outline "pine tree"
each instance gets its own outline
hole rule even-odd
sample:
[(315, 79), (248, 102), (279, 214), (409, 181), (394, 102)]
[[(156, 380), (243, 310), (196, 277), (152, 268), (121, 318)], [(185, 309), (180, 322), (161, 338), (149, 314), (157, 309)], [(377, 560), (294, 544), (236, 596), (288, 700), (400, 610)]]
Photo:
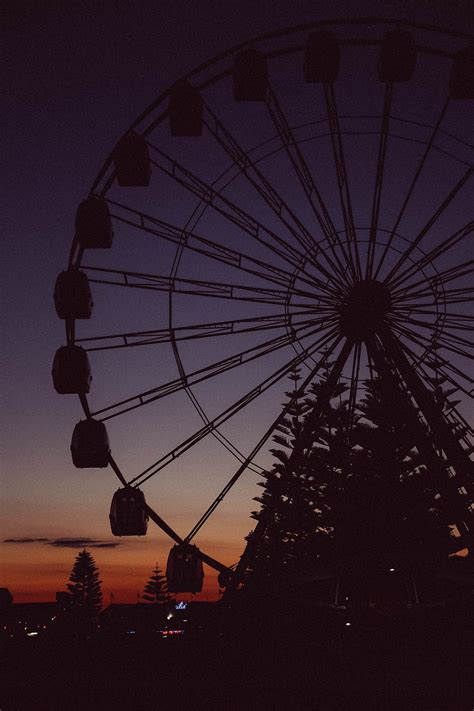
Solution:
[(99, 573), (92, 555), (85, 549), (77, 555), (72, 571), (69, 578), (70, 582), (67, 586), (71, 600), (71, 610), (76, 616), (88, 619), (96, 617), (101, 609), (102, 601), (101, 582), (99, 579)]
[[(427, 453), (428, 433), (422, 423), (417, 417), (405, 393), (389, 379), (376, 378), (368, 383), (360, 408), (363, 419), (358, 423), (356, 436), (362, 452), (348, 482), (345, 494), (350, 510), (345, 509), (346, 521), (351, 521), (351, 530), (346, 526), (346, 538), (351, 539), (352, 545), (362, 549), (370, 546), (372, 553), (382, 559), (422, 556), (446, 552), (449, 547), (451, 529), (436, 502), (438, 492), (438, 470), (442, 465), (433, 449), (430, 457)], [(364, 539), (359, 541), (358, 531)]]
[(280, 448), (271, 450), (276, 459), (273, 468), (264, 475), (263, 494), (257, 500), (262, 508), (252, 516), (266, 524), (249, 561), (247, 580), (259, 584), (274, 577), (313, 570), (322, 563), (336, 571), (352, 563), (362, 577), (387, 566), (393, 559), (411, 561), (450, 550), (450, 526), (436, 504), (438, 489), (436, 454), (430, 458), (419, 444), (420, 437), (427, 437), (405, 394), (388, 379), (376, 379), (366, 384), (366, 393), (355, 416), (351, 416), (347, 402), (342, 399), (345, 388), (339, 384), (321, 416), (311, 419), (325, 386), (324, 380), (314, 385), (306, 398), (298, 390), (298, 377), (294, 374), (294, 391), (286, 394), (292, 399), (291, 409), (273, 438)]
[[(261, 505), (261, 511), (252, 513), (254, 518), (265, 521), (264, 530), (252, 552), (247, 578), (260, 586), (274, 577), (290, 577), (303, 570), (313, 570), (330, 534), (325, 518), (324, 489), (324, 478), (330, 475), (326, 470), (323, 477), (322, 472), (331, 460), (327, 453), (330, 440), (333, 446), (331, 467), (335, 466), (336, 458), (335, 451), (340, 444), (333, 433), (335, 424), (341, 419), (340, 408), (329, 403), (315, 421), (311, 414), (318, 409), (319, 398), (323, 395), (324, 379), (313, 387), (308, 398), (299, 388), (299, 375), (296, 370), (290, 377), (294, 385), (294, 389), (286, 394), (291, 404), (287, 415), (278, 427), (272, 440), (280, 447), (270, 450), (277, 460), (272, 469), (264, 474), (264, 481), (260, 484), (264, 489), (262, 496), (256, 499)], [(338, 399), (346, 387), (338, 385), (333, 396)]]
[(168, 594), (165, 576), (161, 574), (158, 564), (156, 564), (152, 574), (144, 589), (143, 599), (151, 603), (161, 603), (168, 600)]

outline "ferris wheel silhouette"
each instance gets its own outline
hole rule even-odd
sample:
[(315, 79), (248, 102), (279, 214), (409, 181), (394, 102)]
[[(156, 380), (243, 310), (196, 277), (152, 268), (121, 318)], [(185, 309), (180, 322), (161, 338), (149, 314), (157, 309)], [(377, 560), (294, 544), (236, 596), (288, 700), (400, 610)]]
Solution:
[[(78, 210), (67, 269), (58, 276), (54, 292), (57, 315), (65, 321), (66, 344), (57, 351), (53, 366), (54, 387), (61, 394), (78, 394), (85, 418), (74, 429), (71, 447), (75, 467), (111, 467), (122, 485), (113, 498), (110, 515), (113, 535), (145, 535), (149, 517), (175, 542), (167, 565), (170, 591), (200, 592), (203, 578), (202, 561), (238, 583), (246, 555), (234, 572), (191, 543), (244, 472), (262, 473), (266, 465), (259, 457), (292, 403), (280, 404), (288, 374), (301, 367), (303, 390), (327, 368), (327, 398), (318, 404), (321, 414), (340, 380), (346, 379), (352, 411), (369, 379), (383, 371), (398, 382), (425, 425), (445, 463), (446, 486), (453, 492), (453, 517), (463, 542), (472, 546), (472, 433), (463, 413), (463, 402), (472, 395), (472, 258), (472, 149), (468, 135), (474, 94), (472, 37), (416, 23), (369, 19), (315, 22), (262, 35), (214, 57), (171, 86), (143, 111), (117, 142)], [(191, 457), (208, 436), (218, 441), (238, 467), (186, 536), (181, 536), (150, 506), (140, 487), (182, 457)], [(142, 429), (141, 412), (155, 422), (166, 415), (176, 442), (166, 450), (154, 434), (157, 457), (132, 472), (116, 458), (106, 429), (126, 417), (130, 433)], [(180, 437), (186, 402), (200, 420)], [(96, 404), (97, 371), (114, 385), (100, 392), (103, 401)], [(138, 365), (138, 352), (155, 355)], [(159, 402), (173, 404), (155, 414)]]

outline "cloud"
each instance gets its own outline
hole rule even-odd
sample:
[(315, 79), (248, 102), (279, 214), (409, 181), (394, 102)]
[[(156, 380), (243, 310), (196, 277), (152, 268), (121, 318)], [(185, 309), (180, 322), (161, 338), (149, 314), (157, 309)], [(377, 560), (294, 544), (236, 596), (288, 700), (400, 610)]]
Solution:
[(123, 542), (107, 542), (86, 538), (58, 538), (60, 539), (48, 540), (48, 544), (55, 547), (72, 548), (113, 548), (119, 546)]
[(49, 541), (49, 539), (47, 538), (10, 538), (4, 540), (3, 543), (17, 543), (21, 544), (30, 543), (45, 543)]
[(59, 538), (55, 539), (43, 538), (10, 538), (4, 540), (3, 543), (23, 544), (40, 543), (58, 548), (114, 548), (123, 544), (125, 541), (116, 541), (112, 542), (104, 541), (88, 538)]

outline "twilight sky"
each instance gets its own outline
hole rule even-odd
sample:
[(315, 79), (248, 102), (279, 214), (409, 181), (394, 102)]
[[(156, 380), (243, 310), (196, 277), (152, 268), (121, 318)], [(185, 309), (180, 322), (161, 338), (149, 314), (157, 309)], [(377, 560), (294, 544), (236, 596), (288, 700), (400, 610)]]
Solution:
[[(75, 212), (117, 139), (150, 102), (182, 75), (219, 52), (267, 31), (327, 17), (363, 17), (372, 13), (368, 3), (285, 2), (280, 0), (201, 2), (84, 2), (16, 3), (5, 11), (7, 32), (1, 67), (6, 120), (3, 136), (4, 199), (2, 209), (3, 301), (6, 305), (2, 318), (2, 435), (0, 541), (0, 586), (10, 587), (16, 601), (53, 599), (55, 591), (63, 589), (77, 552), (86, 545), (99, 565), (105, 594), (114, 593), (116, 601), (135, 601), (156, 561), (163, 569), (171, 542), (151, 523), (146, 539), (117, 539), (111, 535), (108, 522), (109, 501), (118, 484), (111, 470), (75, 470), (69, 452), (71, 433), (82, 414), (76, 397), (55, 394), (50, 375), (53, 352), (64, 343), (63, 323), (56, 318), (52, 297), (55, 276), (66, 267)], [(237, 461), (209, 437), (143, 486), (148, 501), (182, 536), (187, 533), (237, 467)], [(137, 475), (202, 424), (184, 393), (179, 393), (110, 421), (108, 425), (113, 454), (128, 478)], [(179, 376), (169, 345), (90, 353), (94, 379), (90, 396), (97, 410)], [(167, 295), (96, 284), (94, 320), (79, 330), (82, 337), (167, 326)], [(227, 565), (237, 561), (250, 528), (258, 475), (247, 472), (196, 539), (196, 544)], [(116, 224), (113, 254), (86, 256), (82, 264), (169, 276), (175, 253), (171, 248), (120, 224)], [(203, 407), (213, 417), (295, 355), (289, 346), (237, 371), (232, 370), (194, 389)], [(182, 227), (188, 221), (198, 201), (162, 178), (156, 168), (152, 191), (142, 194), (113, 189), (108, 197)], [(185, 296), (175, 298), (175, 326), (281, 314), (281, 306)], [(278, 412), (285, 384), (267, 392), (222, 430), (246, 454)], [(380, 15), (467, 29), (470, 2), (451, 2), (448, 15), (445, 2), (385, 2)], [(462, 171), (460, 164), (437, 156), (430, 167), (431, 181), (421, 184), (416, 206), (407, 217), (406, 229), (418, 229)], [(228, 168), (230, 160), (205, 137), (201, 142), (177, 144), (158, 131), (159, 144), (210, 183)], [(274, 135), (263, 123), (255, 107), (240, 107), (237, 120), (223, 87), (212, 88), (207, 98), (223, 121), (229, 120), (235, 135), (246, 150)], [(431, 85), (420, 75), (412, 86), (400, 89), (397, 107), (406, 118), (434, 123), (441, 100), (437, 92), (436, 66), (420, 60), (419, 67), (427, 71)], [(259, 336), (185, 343), (180, 354), (187, 373), (282, 334), (270, 329)], [(355, 77), (341, 100), (347, 113), (380, 113), (384, 94), (376, 79), (364, 84), (376, 55), (367, 54), (359, 67), (344, 65)], [(307, 100), (304, 87), (295, 90), (295, 103), (291, 102), (292, 61), (278, 63), (280, 90), (291, 125), (309, 124), (324, 117), (323, 107)], [(269, 256), (208, 209), (197, 223), (194, 231), (263, 261)], [(366, 214), (364, 185), (372, 178), (364, 162), (368, 150), (376, 151), (378, 135), (352, 143), (348, 159), (359, 171), (353, 174), (357, 209)], [(299, 215), (309, 217), (278, 153), (262, 161), (262, 169)], [(410, 171), (421, 149), (411, 143), (391, 146), (393, 171), (387, 173), (387, 195), (401, 199), (399, 174)], [(184, 256), (177, 276), (232, 284), (235, 274), (220, 265)], [(322, 143), (311, 164), (325, 176), (325, 195), (331, 208), (335, 190), (327, 144)], [(455, 206), (458, 224), (454, 224), (452, 211), (438, 227), (440, 236), (467, 223), (467, 192)], [(466, 140), (470, 117), (458, 109), (446, 116), (446, 128)], [(227, 194), (243, 205), (253, 199), (240, 175), (231, 183)], [(208, 569), (204, 594), (215, 597), (217, 588), (214, 571)], [(266, 206), (255, 204), (250, 212), (274, 227)], [(276, 287), (247, 277), (239, 279), (242, 286)], [(384, 206), (388, 227), (394, 221), (387, 196)], [(442, 147), (464, 156), (456, 141)], [(313, 147), (316, 133), (298, 134)], [(304, 297), (290, 306), (295, 311), (308, 305)], [(258, 462), (264, 466), (271, 462), (264, 450)], [(379, 126), (350, 127), (368, 133)]]

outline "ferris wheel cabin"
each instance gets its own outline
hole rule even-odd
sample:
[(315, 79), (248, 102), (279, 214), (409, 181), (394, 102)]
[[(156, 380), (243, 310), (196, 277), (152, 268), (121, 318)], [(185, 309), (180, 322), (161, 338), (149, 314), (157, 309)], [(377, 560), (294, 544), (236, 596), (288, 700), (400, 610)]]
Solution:
[(379, 58), (378, 73), (380, 81), (388, 83), (409, 81), (412, 76), (416, 65), (416, 47), (414, 39), (410, 33), (404, 31), (394, 30), (386, 33), (382, 46)]
[(75, 269), (70, 269), (60, 273), (56, 280), (54, 291), (54, 299), (56, 311), (59, 318), (64, 320), (71, 319), (90, 319), (92, 313), (93, 303), (92, 295), (87, 275), (82, 271)]
[(170, 96), (169, 107), (169, 116), (171, 135), (175, 137), (180, 137), (184, 136), (193, 137), (202, 135), (202, 112), (203, 114), (202, 100), (199, 91), (188, 82), (184, 80), (174, 88)]
[(335, 81), (339, 72), (340, 56), (340, 50), (338, 41), (336, 37), (332, 32), (324, 31), (318, 31), (313, 33), (309, 36), (305, 47), (304, 58), (304, 78), (306, 83), (331, 83)]
[(236, 55), (233, 73), (233, 96), (238, 101), (265, 101), (267, 88), (268, 74), (266, 60), (264, 56), (254, 48), (248, 48), (240, 52)]
[(104, 468), (108, 466), (110, 455), (110, 448), (108, 435), (104, 424), (100, 421), (89, 418), (78, 422), (74, 429), (71, 444), (71, 452), (74, 465), (79, 468)]
[(451, 98), (456, 99), (474, 99), (474, 46), (471, 46), (457, 53), (454, 57), (449, 85)]
[(53, 382), (55, 390), (60, 394), (85, 394), (89, 392), (92, 378), (90, 366), (87, 353), (82, 347), (70, 344), (59, 348), (56, 352), (53, 363), (52, 372)]
[(174, 545), (171, 550), (168, 557), (166, 572), (168, 592), (185, 592), (196, 593), (201, 592), (203, 583), (204, 574), (202, 561), (199, 555), (198, 547), (185, 543)]
[(113, 235), (112, 223), (109, 210), (106, 201), (99, 197), (93, 196), (81, 202), (77, 210), (75, 223), (77, 239), (81, 247), (89, 249), (99, 249), (108, 248), (112, 247)]
[(131, 487), (125, 487), (117, 490), (114, 494), (111, 504), (109, 519), (111, 527), (112, 534), (116, 536), (142, 536), (146, 534), (148, 522), (148, 516), (146, 512), (146, 504), (143, 492), (138, 489)]
[(113, 156), (117, 177), (118, 185), (122, 187), (146, 187), (150, 184), (151, 171), (148, 146), (144, 138), (134, 132), (130, 132), (121, 138), (116, 147)]

